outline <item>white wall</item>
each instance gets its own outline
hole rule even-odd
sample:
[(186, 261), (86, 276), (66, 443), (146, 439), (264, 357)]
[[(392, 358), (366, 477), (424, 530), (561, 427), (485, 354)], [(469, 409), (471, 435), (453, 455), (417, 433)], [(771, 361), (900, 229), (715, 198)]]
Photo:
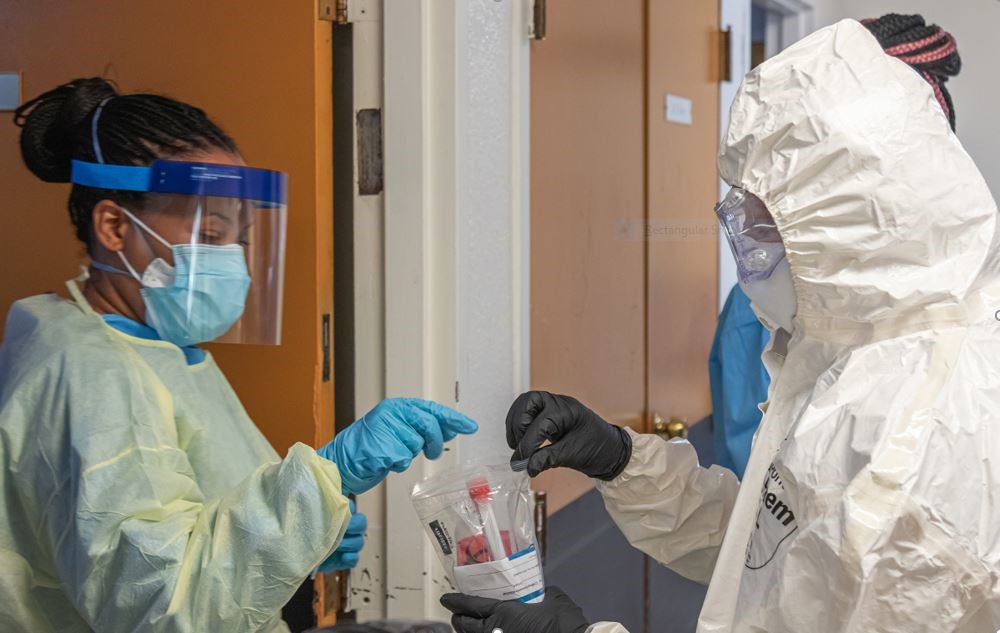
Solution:
[(812, 24), (814, 29), (819, 29), (839, 21), (847, 16), (845, 4), (845, 0), (813, 0), (808, 3), (813, 7), (812, 16)]
[(1000, 2), (984, 0), (953, 0), (946, 2), (939, 0), (840, 0), (846, 17), (860, 18), (875, 17), (888, 13), (920, 13), (930, 23), (937, 23), (956, 38), (963, 65), (961, 73), (946, 84), (953, 99), (957, 117), (957, 134), (965, 147), (976, 162), (995, 196), (1000, 195), (1000, 119), (997, 115), (996, 104), (1000, 99), (1000, 85), (996, 80), (997, 41), (996, 27), (1000, 22)]
[[(722, 0), (720, 4), (720, 26), (723, 30), (731, 28), (732, 36), (730, 59), (732, 81), (720, 81), (720, 139), (725, 137), (728, 128), (730, 108), (744, 76), (750, 70), (751, 32), (751, 0)], [(721, 311), (730, 292), (738, 280), (736, 266), (728, 241), (723, 232), (719, 231), (718, 244), (718, 264), (719, 268), (718, 293), (718, 310)], [(719, 201), (723, 199), (729, 189), (729, 185), (720, 179)]]

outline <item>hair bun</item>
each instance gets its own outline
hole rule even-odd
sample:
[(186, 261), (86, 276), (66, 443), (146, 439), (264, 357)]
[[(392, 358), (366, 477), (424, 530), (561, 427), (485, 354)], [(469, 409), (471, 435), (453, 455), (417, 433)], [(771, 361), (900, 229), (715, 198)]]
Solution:
[(22, 128), (20, 138), (22, 158), (28, 169), (40, 179), (47, 182), (70, 182), (71, 162), (74, 158), (81, 158), (78, 151), (81, 144), (89, 144), (90, 132), (89, 123), (95, 111), (102, 102), (118, 94), (114, 86), (106, 80), (98, 78), (72, 80), (25, 103), (15, 111), (14, 123)]

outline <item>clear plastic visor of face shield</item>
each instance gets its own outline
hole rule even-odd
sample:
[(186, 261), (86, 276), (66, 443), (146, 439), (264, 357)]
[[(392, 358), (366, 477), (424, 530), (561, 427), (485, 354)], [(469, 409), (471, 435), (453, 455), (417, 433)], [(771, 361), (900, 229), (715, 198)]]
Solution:
[[(141, 227), (136, 227), (150, 250), (150, 261), (161, 260), (192, 280), (209, 274), (209, 268), (219, 263), (219, 258), (198, 258), (199, 249), (186, 249), (195, 254), (178, 267), (171, 248), (161, 242), (156, 235), (175, 247), (184, 244), (242, 248), (250, 283), (242, 315), (216, 342), (274, 345), (281, 343), (283, 289), (287, 214), (287, 175), (281, 172), (240, 166), (190, 162), (156, 161), (147, 167), (113, 165), (73, 161), (72, 182), (79, 185), (111, 190), (145, 192), (142, 208), (126, 209), (136, 216)], [(152, 276), (138, 269), (143, 278)], [(192, 306), (207, 303), (191, 301)]]
[(733, 187), (722, 201), (715, 208), (715, 212), (726, 235), (735, 259), (740, 280), (745, 283), (769, 278), (776, 267), (785, 257), (785, 250), (779, 233), (773, 218), (762, 201), (755, 195), (741, 188)]

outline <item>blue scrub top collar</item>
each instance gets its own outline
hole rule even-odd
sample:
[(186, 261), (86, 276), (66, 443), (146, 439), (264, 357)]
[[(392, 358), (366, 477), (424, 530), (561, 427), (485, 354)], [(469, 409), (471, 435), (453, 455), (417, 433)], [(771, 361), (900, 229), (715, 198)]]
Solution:
[(283, 206), (287, 204), (287, 173), (242, 166), (207, 163), (158, 160), (147, 166), (115, 165), (72, 160), (71, 183), (101, 189), (174, 194), (215, 196), (245, 199), (268, 205)]

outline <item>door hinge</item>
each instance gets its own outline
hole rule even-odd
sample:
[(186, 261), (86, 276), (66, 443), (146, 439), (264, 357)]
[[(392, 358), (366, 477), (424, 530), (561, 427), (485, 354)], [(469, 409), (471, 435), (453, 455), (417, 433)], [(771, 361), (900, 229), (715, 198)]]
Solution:
[(346, 24), (350, 21), (349, 17), (348, 0), (319, 0), (319, 19), (321, 20), (333, 22), (337, 24)]
[(322, 315), (321, 327), (322, 327), (321, 339), (322, 351), (322, 382), (329, 382), (331, 375), (331, 318), (329, 312)]
[(733, 82), (732, 71), (732, 27), (727, 27), (719, 32), (719, 67), (720, 81), (729, 82)]
[(532, 7), (532, 17), (531, 24), (529, 28), (529, 33), (532, 39), (537, 40), (545, 40), (547, 31), (547, 0), (533, 0)]
[(356, 118), (357, 148), (357, 178), (359, 195), (375, 195), (383, 191), (383, 174), (382, 127), (381, 110), (376, 108), (358, 110)]

